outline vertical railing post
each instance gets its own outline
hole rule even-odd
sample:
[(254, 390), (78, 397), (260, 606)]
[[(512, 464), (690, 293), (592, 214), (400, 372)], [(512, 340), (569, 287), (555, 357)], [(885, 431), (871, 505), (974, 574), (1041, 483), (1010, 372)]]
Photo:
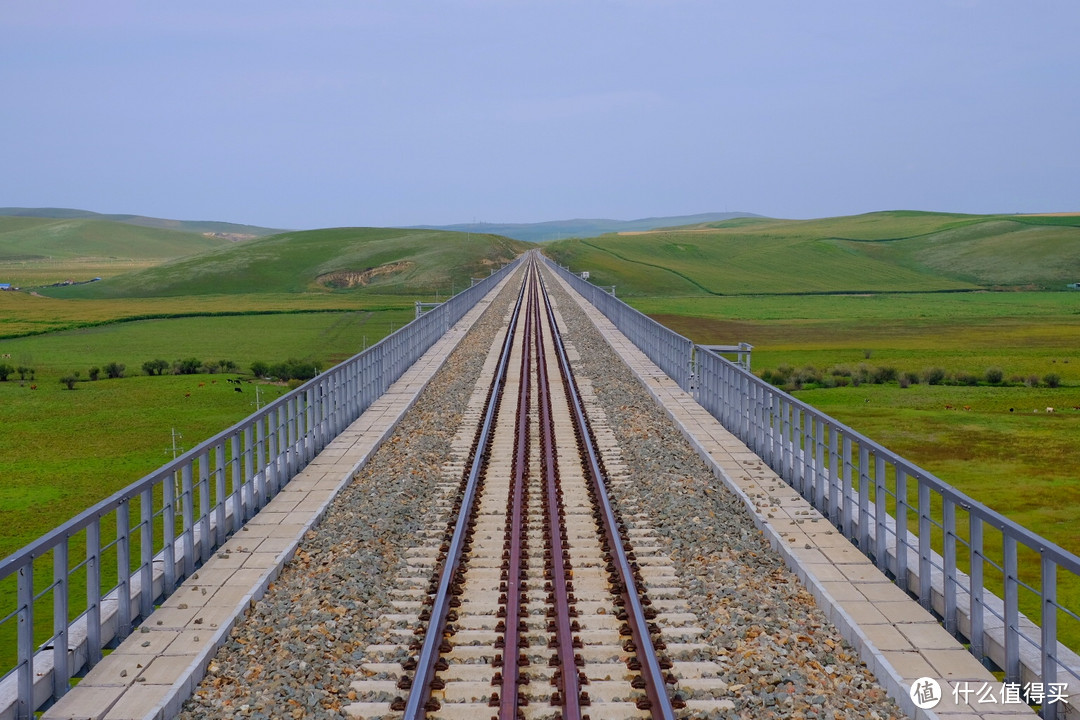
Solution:
[[(247, 483), (242, 472), (240, 435), (236, 433), (229, 438), (229, 447), (231, 455), (229, 462), (229, 471), (232, 490), (236, 497), (244, 494), (246, 502), (234, 500), (234, 530), (238, 529), (258, 511), (258, 505), (255, 495), (254, 483)], [(219, 464), (219, 473), (222, 479), (221, 483), (223, 488), (227, 485), (225, 478), (226, 471), (224, 457)], [(219, 546), (224, 543), (224, 534), (218, 541)], [(238, 517), (235, 513), (240, 509), (244, 514)], [(222, 497), (222, 505), (226, 499)]]
[(65, 536), (53, 549), (53, 670), (53, 697), (58, 699), (68, 692), (71, 670), (68, 663), (69, 641), (68, 617), (69, 611), (68, 603), (69, 583), (68, 564), (69, 539)]
[(87, 602), (86, 621), (87, 645), (87, 665), (91, 668), (102, 659), (101, 623), (101, 552), (100, 517), (95, 517), (86, 528), (86, 598)]
[(116, 508), (116, 529), (117, 591), (116, 639), (122, 640), (128, 636), (131, 625), (131, 599), (130, 586), (131, 564), (130, 541), (130, 508), (129, 501), (124, 500)]
[(896, 508), (895, 513), (896, 543), (895, 547), (896, 561), (896, 583), (903, 591), (907, 592), (909, 587), (908, 580), (908, 560), (909, 548), (907, 524), (908, 520), (907, 477), (906, 472), (901, 466), (896, 466)]
[(176, 519), (176, 475), (175, 471), (163, 480), (163, 508), (162, 512), (163, 522), (163, 558), (164, 562), (163, 575), (163, 592), (167, 595), (172, 593), (176, 584), (176, 568), (175, 545)]
[(841, 513), (843, 521), (842, 530), (845, 536), (851, 539), (854, 533), (853, 525), (852, 480), (852, 439), (845, 433), (842, 438), (843, 466), (841, 480), (842, 484), (841, 493), (843, 506)]
[(1003, 538), (1004, 570), (1004, 614), (1005, 680), (1011, 682), (1021, 681), (1020, 658), (1019, 610), (1018, 606), (1019, 596), (1019, 588), (1017, 542), (1015, 537), (1005, 531)]
[(969, 584), (970, 651), (981, 662), (985, 662), (986, 655), (984, 637), (984, 574), (983, 521), (974, 513), (969, 513), (969, 538), (971, 553)]
[[(200, 562), (204, 563), (210, 559), (212, 555), (213, 542), (211, 536), (210, 519), (211, 508), (210, 487), (210, 461), (209, 452), (204, 452), (199, 458), (199, 507), (198, 522), (200, 541)], [(222, 476), (217, 470), (221, 467), (223, 447), (219, 444), (214, 449), (215, 463), (215, 486), (221, 481)], [(216, 502), (222, 502), (219, 494)]]
[(141, 493), (140, 504), (140, 605), (139, 615), (145, 619), (152, 612), (155, 596), (153, 585), (153, 559), (155, 555), (153, 541), (153, 486), (151, 485)]
[(920, 602), (925, 609), (932, 612), (932, 573), (931, 558), (932, 552), (931, 541), (932, 525), (931, 521), (930, 488), (920, 477), (918, 481), (919, 572), (919, 596)]
[[(1057, 594), (1056, 563), (1043, 554), (1041, 564), (1041, 677), (1045, 687), (1057, 683), (1057, 662), (1056, 658), (1057, 644)], [(1044, 707), (1044, 719), (1052, 720), (1058, 717), (1058, 703), (1050, 703)]]
[(958, 585), (957, 570), (957, 543), (956, 520), (956, 505), (954, 501), (948, 498), (943, 498), (943, 573), (944, 619), (945, 629), (951, 634), (956, 635), (958, 631), (957, 610), (957, 589)]
[(858, 517), (857, 521), (858, 533), (857, 542), (860, 550), (864, 553), (868, 553), (870, 549), (869, 542), (870, 535), (869, 516), (870, 458), (869, 448), (866, 442), (860, 441), (859, 448), (858, 489), (859, 496), (858, 501)]
[(194, 522), (193, 479), (193, 460), (184, 464), (182, 471), (181, 502), (182, 506), (182, 543), (184, 555), (184, 578), (190, 577), (194, 572), (195, 568), (194, 545)]
[(34, 621), (33, 559), (29, 559), (18, 571), (17, 580), (17, 601), (18, 605), (17, 616), (17, 649), (18, 669), (17, 673), (18, 695), (18, 714), (21, 719), (29, 720), (33, 715), (35, 708), (33, 688), (34, 674), (34, 643), (33, 639)]
[(884, 572), (888, 568), (887, 555), (887, 524), (888, 516), (887, 499), (888, 495), (887, 488), (887, 467), (885, 459), (880, 453), (875, 453), (875, 530), (875, 545), (874, 550), (877, 567)]

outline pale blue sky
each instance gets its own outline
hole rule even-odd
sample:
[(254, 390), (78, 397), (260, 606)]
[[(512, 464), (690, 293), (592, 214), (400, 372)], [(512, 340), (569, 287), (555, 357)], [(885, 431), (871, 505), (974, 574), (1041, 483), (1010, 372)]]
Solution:
[(56, 206), (297, 228), (468, 222), (525, 222), (581, 217), (629, 218), (730, 210), (784, 217), (815, 217), (890, 209), (920, 209), (965, 212), (1080, 211), (1080, 3), (1075, 0), (793, 1), (579, 0), (212, 1), (154, 2), (0, 0), (0, 206)]

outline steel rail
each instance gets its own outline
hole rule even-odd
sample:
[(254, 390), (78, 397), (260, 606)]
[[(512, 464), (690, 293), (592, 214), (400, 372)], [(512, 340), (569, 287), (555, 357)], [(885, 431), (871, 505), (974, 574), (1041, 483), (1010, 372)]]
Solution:
[[(503, 651), (499, 720), (518, 720), (520, 670), (519, 665), (519, 649), (521, 645), (522, 597), (526, 590), (523, 580), (524, 540), (523, 523), (525, 487), (529, 477), (530, 374), (533, 360), (531, 346), (537, 312), (531, 293), (525, 311), (524, 335), (515, 429), (515, 449), (512, 467), (512, 483), (508, 514), (507, 538), (504, 546), (507, 552), (505, 604), (505, 631)], [(529, 284), (528, 270), (524, 284)]]
[(665, 688), (665, 678), (648, 629), (648, 621), (644, 613), (630, 564), (626, 554), (609, 498), (597, 450), (592, 440), (579, 391), (576, 385), (545, 285), (541, 279), (548, 321), (552, 331), (552, 338), (566, 385), (573, 420), (579, 431), (578, 435), (604, 523), (604, 529), (614, 564), (622, 585), (622, 594), (627, 612), (627, 620), (641, 667), (641, 673), (646, 685), (646, 693), (650, 701), (650, 711), (654, 720), (673, 720), (674, 712)]
[(505, 384), (509, 360), (525, 290), (523, 281), (511, 318), (486, 406), (485, 413), (478, 437), (477, 448), (470, 470), (461, 506), (431, 611), (428, 627), (416, 666), (415, 673), (403, 716), (405, 720), (418, 720), (426, 714), (425, 706), (431, 696), (431, 686), (439, 656), (439, 648), (446, 626), (454, 578), (458, 571), (469, 518), (472, 514), (479, 478), (486, 463), (487, 449), (490, 444), (501, 393)]
[[(561, 504), (551, 397), (547, 373), (547, 361), (539, 309), (540, 295), (538, 291), (539, 271), (533, 266), (534, 277), (531, 298), (536, 308), (535, 322), (537, 326), (536, 341), (539, 417), (544, 490), (547, 497), (547, 521), (550, 538), (550, 554), (552, 591), (555, 613), (555, 638), (560, 676), (562, 718), (575, 719), (581, 718), (581, 705), (580, 686), (573, 643), (573, 633), (569, 601), (567, 551), (563, 543), (563, 515)], [(550, 331), (554, 337), (555, 329), (552, 325)]]

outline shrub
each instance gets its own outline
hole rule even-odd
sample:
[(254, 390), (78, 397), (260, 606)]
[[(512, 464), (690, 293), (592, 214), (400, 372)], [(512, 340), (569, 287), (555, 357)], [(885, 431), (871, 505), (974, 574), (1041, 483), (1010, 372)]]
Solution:
[(219, 371), (220, 367), (219, 363), (215, 361), (206, 361), (203, 366), (204, 371), (209, 374), (215, 374)]
[(917, 384), (919, 383), (920, 379), (917, 373), (906, 371), (900, 376), (901, 387), (906, 387)]
[(237, 371), (238, 367), (237, 363), (231, 360), (221, 360), (217, 363), (220, 367), (222, 372), (227, 373), (232, 373)]
[(202, 366), (202, 362), (195, 358), (188, 358), (176, 361), (173, 365), (173, 374), (182, 375), (189, 375), (198, 373)]
[(908, 373), (906, 373), (899, 378), (898, 383), (900, 388), (908, 388), (912, 384)]
[(889, 366), (879, 367), (874, 369), (872, 375), (872, 382), (876, 384), (881, 384), (897, 380), (898, 372), (896, 368)]
[(1056, 388), (1060, 386), (1061, 379), (1059, 375), (1055, 373), (1049, 373), (1044, 376), (1043, 381), (1046, 386), (1052, 388)]
[(74, 386), (78, 379), (77, 375), (67, 375), (60, 378), (60, 382), (66, 386), (68, 390), (74, 390)]
[(250, 368), (252, 375), (258, 378), (264, 378), (269, 376), (269, 367), (267, 363), (260, 361), (256, 361), (251, 364)]
[(26, 374), (33, 372), (30, 368), (23, 366), (16, 367), (16, 371), (19, 375), (20, 380), (26, 380)]
[(1029, 375), (1024, 381), (1025, 385), (1029, 387), (1037, 387), (1039, 384), (1039, 380), (1038, 376), (1034, 375)]
[(997, 384), (1001, 383), (1004, 377), (1004, 374), (1002, 369), (998, 367), (991, 367), (986, 370), (985, 375), (986, 381), (991, 384)]
[(95, 366), (89, 369), (89, 377), (92, 382), (98, 380), (101, 371), (100, 368)]
[(15, 372), (15, 368), (8, 364), (4, 363), (0, 365), (0, 381), (6, 381), (9, 375)]
[(976, 375), (964, 372), (959, 372), (954, 375), (955, 382), (960, 385), (973, 386), (978, 385), (979, 379)]
[(318, 366), (312, 361), (303, 361), (291, 358), (285, 362), (274, 365), (269, 368), (269, 375), (283, 381), (293, 380), (291, 379), (307, 380), (315, 377), (318, 373)]
[(108, 378), (112, 379), (123, 378), (126, 367), (124, 364), (113, 362), (106, 364), (104, 369)]
[(936, 368), (928, 368), (923, 371), (923, 378), (928, 385), (938, 385), (942, 383), (947, 375), (944, 369), (935, 367)]
[(150, 376), (161, 375), (170, 367), (170, 363), (168, 361), (161, 359), (157, 359), (155, 360), (147, 361), (143, 363), (142, 368), (145, 373)]

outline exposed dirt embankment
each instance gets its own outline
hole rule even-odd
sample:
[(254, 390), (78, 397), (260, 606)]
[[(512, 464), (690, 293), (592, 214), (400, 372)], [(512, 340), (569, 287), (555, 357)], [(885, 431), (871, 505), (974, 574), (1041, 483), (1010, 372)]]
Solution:
[(355, 270), (343, 270), (321, 275), (317, 278), (317, 282), (322, 285), (334, 288), (352, 288), (358, 286), (367, 286), (374, 279), (381, 276), (391, 275), (403, 272), (411, 268), (415, 264), (410, 261), (401, 261), (359, 271)]

